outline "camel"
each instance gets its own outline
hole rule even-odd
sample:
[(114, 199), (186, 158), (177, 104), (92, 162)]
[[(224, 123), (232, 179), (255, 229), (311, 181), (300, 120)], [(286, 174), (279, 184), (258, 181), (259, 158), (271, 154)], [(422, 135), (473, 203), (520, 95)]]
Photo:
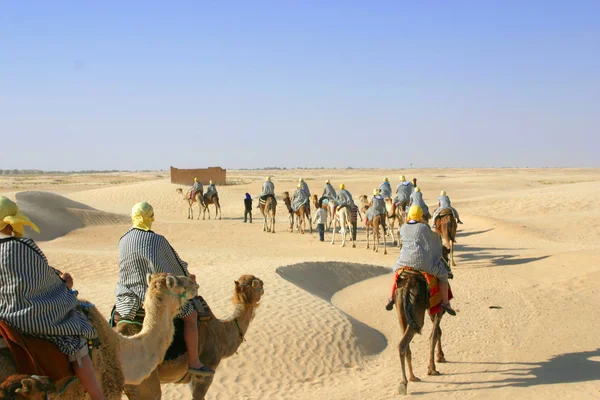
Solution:
[[(380, 241), (380, 233), (379, 229), (380, 225), (384, 233), (383, 241), (384, 245), (384, 255), (387, 255), (387, 246), (385, 238), (385, 233), (386, 229), (385, 222), (385, 215), (376, 215), (371, 222), (370, 220), (365, 221), (366, 239), (367, 242), (366, 249), (369, 249), (370, 243), (369, 237), (371, 227), (373, 230), (373, 238), (374, 236), (373, 251), (378, 252)], [(366, 211), (369, 207), (368, 200), (366, 195), (359, 196), (359, 200), (363, 205), (363, 211), (366, 215)]]
[[(171, 342), (174, 332), (173, 319), (186, 301), (195, 297), (198, 287), (190, 278), (172, 276), (164, 273), (148, 275), (148, 291), (146, 295), (144, 306), (146, 318), (137, 335), (130, 337), (125, 337), (114, 331), (96, 308), (82, 301), (89, 318), (97, 333), (101, 343), (100, 347), (93, 349), (92, 358), (99, 381), (107, 398), (116, 400), (121, 398), (121, 394), (125, 384), (138, 384), (151, 374), (158, 364), (162, 361)], [(0, 382), (18, 373), (12, 355), (8, 349), (1, 349), (0, 354)], [(61, 399), (76, 400), (84, 398), (79, 395), (81, 386), (76, 380), (69, 391), (60, 396)]]
[(277, 202), (274, 196), (268, 196), (263, 204), (259, 199), (259, 207), (262, 214), (264, 218), (263, 231), (275, 233), (275, 219)]
[(203, 197), (203, 220), (205, 219), (205, 215), (207, 211), (208, 213), (208, 218), (210, 221), (210, 214), (209, 205), (214, 204), (215, 208), (215, 218), (216, 220), (218, 214), (219, 220), (221, 220), (221, 209), (218, 195), (217, 193), (213, 194), (209, 199), (208, 194), (207, 192)]
[[(195, 194), (194, 198), (191, 197), (191, 190), (188, 190), (185, 194), (183, 200), (188, 202), (189, 207), (188, 210), (188, 219), (194, 219), (193, 212), (193, 204), (198, 201), (198, 221), (200, 218), (200, 213), (201, 209), (205, 206), (204, 201), (203, 193), (200, 191)], [(178, 194), (183, 195), (183, 188), (179, 188), (175, 190)]]
[[(245, 340), (245, 336), (264, 292), (264, 283), (258, 278), (251, 275), (243, 275), (235, 283), (233, 302), (235, 309), (232, 315), (224, 320), (217, 319), (211, 311), (211, 318), (207, 323), (199, 325), (199, 358), (207, 366), (216, 370), (222, 359), (230, 357), (235, 354), (239, 347)], [(188, 365), (188, 356), (184, 354), (175, 360), (164, 361), (151, 376), (138, 386), (126, 386), (126, 394), (130, 400), (155, 399), (160, 399), (160, 383), (189, 384), (193, 400), (199, 400), (204, 399), (214, 377), (192, 377), (187, 373)], [(124, 324), (116, 328), (124, 335), (136, 333), (140, 326)]]
[(292, 199), (287, 191), (283, 193), (283, 200), (287, 208), (289, 213), (290, 223), (290, 232), (293, 232), (294, 219), (296, 219), (296, 227), (303, 235), (305, 230), (304, 226), (305, 222), (305, 219), (308, 219), (311, 234), (313, 232), (312, 227), (312, 221), (309, 209), (307, 204), (296, 211), (293, 210), (292, 205)]
[(341, 247), (345, 247), (346, 235), (350, 233), (350, 238), (352, 242), (352, 247), (355, 248), (356, 246), (352, 233), (351, 215), (351, 211), (349, 206), (338, 206), (335, 211), (335, 215), (333, 224), (333, 228), (332, 239), (331, 244), (333, 245), (335, 241), (336, 226), (340, 225), (340, 232), (342, 236), (342, 242)]
[(384, 201), (386, 202), (387, 216), (388, 233), (390, 233), (393, 241), (393, 245), (401, 248), (402, 244), (400, 239), (400, 235), (398, 235), (398, 240), (395, 239), (394, 233), (396, 229), (396, 224), (398, 224), (398, 233), (405, 220), (405, 215), (404, 210), (400, 207), (395, 208), (394, 214), (390, 214), (393, 207), (393, 200), (388, 198)]
[(71, 398), (74, 399), (83, 399), (85, 394), (82, 385), (71, 385), (74, 381), (73, 378), (66, 378), (58, 382), (54, 382), (48, 377), (24, 375), (20, 374), (18, 375), (13, 375), (6, 379), (0, 386), (0, 400), (50, 400)]
[[(402, 338), (399, 344), (399, 353), (401, 361), (402, 378), (398, 388), (399, 394), (406, 396), (408, 381), (415, 382), (421, 381), (413, 374), (412, 361), (412, 354), (410, 348), (410, 343), (416, 333), (420, 334), (423, 327), (425, 314), (429, 306), (429, 297), (427, 283), (422, 273), (414, 270), (405, 270), (402, 274), (403, 279), (400, 279), (394, 296), (396, 308), (402, 334)], [(441, 342), (442, 331), (440, 325), (444, 312), (443, 308), (439, 313), (430, 316), (433, 323), (433, 328), (430, 337), (430, 356), (428, 370), (428, 375), (439, 375), (434, 360), (435, 351), (437, 345), (437, 362), (442, 363), (446, 361)], [(443, 249), (443, 258), (447, 261), (448, 253), (447, 249)], [(408, 366), (409, 378), (406, 377), (405, 362)]]
[(456, 266), (454, 259), (454, 252), (453, 248), (455, 241), (456, 243), (457, 222), (451, 209), (443, 209), (439, 214), (436, 221), (434, 221), (435, 226), (434, 230), (442, 237), (444, 247), (449, 250), (449, 253), (452, 266)]

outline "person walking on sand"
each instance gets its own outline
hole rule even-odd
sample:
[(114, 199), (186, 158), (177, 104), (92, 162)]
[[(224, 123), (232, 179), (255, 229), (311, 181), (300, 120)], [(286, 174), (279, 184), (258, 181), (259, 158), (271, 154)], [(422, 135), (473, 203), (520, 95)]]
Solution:
[(249, 216), (249, 223), (252, 223), (252, 201), (253, 201), (249, 193), (245, 193), (244, 206), (245, 206), (244, 219), (244, 223), (246, 223)]
[(320, 202), (319, 205), (319, 209), (316, 211), (313, 222), (317, 224), (317, 229), (319, 233), (319, 237), (321, 242), (325, 241), (324, 240), (325, 227), (327, 223), (327, 219), (328, 217), (326, 209), (324, 204)]

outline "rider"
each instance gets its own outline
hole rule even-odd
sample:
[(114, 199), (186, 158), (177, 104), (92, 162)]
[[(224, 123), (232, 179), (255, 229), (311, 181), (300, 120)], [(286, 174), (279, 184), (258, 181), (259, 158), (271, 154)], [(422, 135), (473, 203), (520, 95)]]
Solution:
[(303, 205), (305, 205), (309, 204), (309, 198), (306, 194), (306, 192), (303, 186), (301, 181), (299, 184), (298, 182), (297, 188), (292, 199), (292, 208), (294, 211), (298, 211)]
[(72, 290), (72, 279), (68, 273), (63, 274), (49, 265), (46, 257), (33, 240), (23, 237), (25, 225), (31, 227), (34, 231), (39, 232), (38, 227), (24, 215), (20, 213), (17, 204), (5, 197), (0, 197), (0, 283), (0, 319), (11, 325), (20, 332), (45, 339), (55, 344), (60, 352), (66, 355), (72, 366), (75, 375), (93, 400), (102, 400), (106, 399), (97, 380), (93, 365), (88, 354), (88, 340), (97, 337), (95, 330), (86, 316), (80, 309), (76, 291)]
[(385, 199), (391, 198), (392, 191), (391, 186), (387, 177), (386, 176), (383, 180), (382, 184), (380, 184), (379, 188), (381, 196)]
[(442, 190), (438, 199), (438, 208), (434, 211), (433, 216), (433, 225), (435, 229), (435, 222), (439, 213), (443, 210), (448, 208), (452, 210), (454, 216), (459, 224), (463, 224), (456, 209), (451, 206), (451, 201), (447, 195), (446, 191)]
[[(133, 225), (121, 238), (119, 242), (119, 278), (116, 290), (116, 313), (123, 319), (134, 320), (136, 313), (142, 309), (146, 291), (148, 287), (146, 275), (156, 273), (168, 273), (178, 276), (188, 276), (195, 281), (195, 276), (189, 274), (186, 262), (182, 260), (164, 236), (154, 233), (151, 229), (154, 219), (154, 211), (152, 206), (144, 201), (134, 205), (132, 209), (132, 219)], [(214, 371), (200, 362), (198, 348), (198, 315), (192, 302), (188, 300), (176, 317), (184, 320), (184, 340), (187, 348), (188, 362), (188, 372), (193, 375), (208, 376), (214, 375)]]
[(413, 192), (413, 187), (410, 182), (407, 181), (404, 175), (400, 175), (400, 183), (396, 187), (396, 197), (393, 202), (392, 207), (390, 214), (395, 215), (396, 207), (400, 207), (400, 209), (403, 213), (410, 201), (410, 197)]
[(345, 184), (344, 183), (340, 184), (340, 190), (337, 194), (336, 201), (336, 208), (338, 207), (345, 206), (349, 206), (351, 209), (354, 204), (354, 202), (352, 196), (349, 191), (348, 192), (345, 188)]
[(428, 207), (423, 199), (423, 198), (420, 187), (416, 186), (414, 190), (410, 197), (410, 201), (409, 206), (416, 205), (417, 205), (422, 209), (423, 213), (423, 217), (428, 220), (431, 216)]
[(209, 183), (206, 194), (207, 198), (209, 199), (213, 196), (218, 194), (217, 191), (216, 187), (213, 182), (213, 180), (210, 180)]
[(327, 199), (331, 201), (335, 201), (337, 195), (335, 190), (333, 186), (331, 185), (330, 180), (326, 180), (326, 182), (323, 193), (322, 197)]
[(267, 176), (264, 183), (263, 184), (262, 188), (262, 192), (259, 198), (259, 201), (256, 207), (256, 208), (260, 208), (260, 205), (261, 201), (266, 201), (267, 196), (270, 195), (274, 196), (275, 194), (275, 188), (270, 176)]
[(194, 199), (197, 193), (198, 194), (199, 193), (201, 197), (203, 194), (203, 185), (199, 182), (197, 177), (194, 178), (194, 183), (191, 189), (190, 188), (191, 194), (190, 198)]
[[(410, 207), (407, 218), (409, 222), (401, 226), (400, 232), (402, 243), (402, 248), (400, 254), (393, 267), (393, 271), (395, 272), (404, 267), (413, 268), (437, 277), (442, 298), (442, 302), (440, 305), (449, 315), (457, 315), (450, 305), (448, 292), (449, 290), (448, 275), (448, 271), (442, 257), (442, 244), (439, 235), (431, 230), (423, 221), (423, 211), (417, 204)], [(392, 289), (392, 294), (386, 306), (387, 311), (392, 310), (394, 303), (394, 299), (397, 286), (397, 274), (394, 274), (394, 281)]]
[[(372, 221), (377, 215), (383, 215), (385, 216), (387, 212), (384, 198), (381, 195), (379, 189), (373, 189), (373, 197), (369, 205), (369, 207), (366, 213), (367, 219), (368, 221)], [(385, 234), (386, 227), (385, 226), (385, 218), (383, 218), (382, 221), (384, 233)]]

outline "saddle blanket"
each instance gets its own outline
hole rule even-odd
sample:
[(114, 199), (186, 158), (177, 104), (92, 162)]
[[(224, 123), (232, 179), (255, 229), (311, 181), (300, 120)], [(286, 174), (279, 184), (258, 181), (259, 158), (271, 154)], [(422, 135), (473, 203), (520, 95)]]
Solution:
[[(421, 271), (419, 271), (424, 277), (427, 283), (427, 287), (429, 296), (429, 314), (434, 315), (443, 310), (440, 305), (442, 302), (442, 297), (441, 293), (439, 289), (438, 278), (434, 276)], [(406, 270), (410, 270), (414, 271), (414, 268), (405, 267), (397, 270), (396, 275), (396, 281), (398, 282), (401, 278), (402, 273)], [(449, 288), (448, 294), (450, 299), (454, 298), (451, 291)]]

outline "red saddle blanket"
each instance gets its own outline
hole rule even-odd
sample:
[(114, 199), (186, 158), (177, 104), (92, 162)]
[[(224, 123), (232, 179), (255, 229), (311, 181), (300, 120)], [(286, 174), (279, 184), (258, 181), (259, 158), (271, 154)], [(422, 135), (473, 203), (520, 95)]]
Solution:
[[(442, 296), (439, 287), (438, 282), (438, 278), (434, 276), (421, 271), (419, 271), (424, 277), (426, 281), (429, 294), (429, 314), (434, 315), (440, 312), (442, 309), (440, 305), (442, 302)], [(402, 273), (405, 269), (407, 269), (414, 271), (414, 269), (407, 267), (404, 268), (400, 268), (396, 273), (396, 282), (399, 280)], [(450, 299), (454, 298), (453, 297), (450, 287), (448, 293)]]
[(66, 355), (60, 352), (54, 343), (43, 339), (22, 334), (10, 325), (0, 320), (0, 334), (11, 352), (15, 362), (19, 374), (32, 375), (47, 376), (55, 382), (68, 377), (74, 376), (73, 371)]

